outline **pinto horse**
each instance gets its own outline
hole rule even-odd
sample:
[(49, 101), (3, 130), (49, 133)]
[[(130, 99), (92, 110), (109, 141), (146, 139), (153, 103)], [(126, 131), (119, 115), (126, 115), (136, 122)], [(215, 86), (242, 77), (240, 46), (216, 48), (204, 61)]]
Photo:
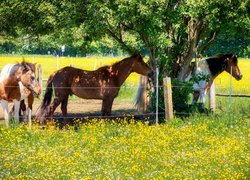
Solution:
[[(94, 71), (90, 71), (79, 69), (72, 67), (65, 67), (57, 71), (50, 76), (48, 80), (46, 90), (43, 101), (41, 106), (40, 111), (37, 116), (37, 119), (40, 119), (45, 116), (52, 118), (54, 112), (60, 103), (61, 105), (61, 109), (65, 120), (67, 115), (67, 111), (68, 97), (73, 94), (81, 98), (90, 99), (98, 99), (102, 100), (102, 104), (101, 113), (102, 116), (110, 116), (113, 102), (115, 97), (117, 97), (119, 91), (121, 86), (127, 78), (132, 72), (135, 72), (149, 77), (153, 76), (153, 72), (151, 68), (145, 63), (140, 55), (135, 55), (128, 58), (126, 58), (110, 66), (105, 66), (98, 69)], [(52, 85), (54, 86), (54, 90), (55, 98), (51, 104), (53, 90)]]
[[(35, 97), (39, 96), (41, 92), (41, 88), (35, 76), (35, 64), (29, 63), (28, 63), (24, 61), (22, 63), (12, 64), (8, 64), (4, 66), (1, 72), (0, 77), (0, 101), (3, 109), (6, 126), (7, 127), (9, 126), (9, 122), (10, 116), (8, 107), (8, 103), (13, 102), (14, 102), (14, 118), (16, 122), (19, 122), (19, 117), (20, 101), (27, 97), (28, 96), (32, 93)], [(28, 112), (31, 113), (31, 111)]]
[(200, 99), (203, 107), (206, 99), (206, 94), (208, 90), (211, 86), (215, 78), (224, 71), (225, 71), (232, 75), (236, 80), (240, 80), (242, 79), (242, 75), (238, 66), (238, 60), (236, 55), (234, 54), (217, 54), (219, 55), (212, 56), (198, 62), (197, 61), (196, 68), (195, 67), (193, 71), (191, 71), (186, 81), (191, 79), (191, 77), (194, 81), (193, 88), (194, 93), (193, 94), (193, 104), (197, 102), (200, 96)]

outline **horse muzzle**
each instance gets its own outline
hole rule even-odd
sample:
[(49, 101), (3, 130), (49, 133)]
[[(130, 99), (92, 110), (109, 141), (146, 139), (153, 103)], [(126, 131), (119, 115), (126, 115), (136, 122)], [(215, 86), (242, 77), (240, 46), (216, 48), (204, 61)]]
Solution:
[(41, 92), (38, 92), (32, 91), (34, 97), (38, 98), (40, 96)]
[(151, 82), (154, 81), (155, 77), (155, 72), (153, 71), (151, 71), (148, 75), (149, 82), (150, 80)]
[(236, 76), (236, 80), (238, 80), (238, 81), (242, 79), (243, 75), (241, 74), (240, 74)]
[(31, 86), (27, 88), (32, 92), (33, 96), (37, 98), (38, 97), (39, 97), (41, 93), (41, 89), (40, 86), (34, 86), (36, 87)]

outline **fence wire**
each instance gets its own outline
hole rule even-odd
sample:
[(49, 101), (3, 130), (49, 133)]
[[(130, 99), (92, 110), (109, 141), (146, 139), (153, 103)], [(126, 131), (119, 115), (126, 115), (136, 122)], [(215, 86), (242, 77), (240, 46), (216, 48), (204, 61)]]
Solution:
[[(99, 115), (94, 115), (90, 113), (80, 113), (85, 115), (90, 118), (115, 118), (120, 117), (125, 118), (135, 116), (142, 116), (155, 117), (158, 113), (161, 117), (162, 116), (164, 115), (165, 107), (159, 105), (159, 112), (157, 113), (149, 112), (151, 113), (138, 114), (140, 113), (128, 114), (118, 115), (114, 115), (107, 117), (103, 117)], [(116, 89), (120, 88), (120, 91), (128, 89), (137, 90), (137, 89), (143, 87), (141, 86), (137, 86), (126, 84), (119, 87), (74, 87), (75, 88), (77, 89), (90, 90), (96, 89), (100, 90), (112, 89)], [(135, 97), (127, 99), (120, 99), (119, 96), (115, 99), (113, 107), (115, 106), (116, 99), (117, 99), (122, 103), (131, 103), (131, 105)], [(234, 101), (230, 100), (231, 101), (227, 101), (232, 105), (230, 105), (230, 109), (234, 109), (232, 108), (238, 109), (242, 106), (242, 102), (239, 102), (234, 105)], [(172, 88), (192, 88), (192, 86), (184, 85), (173, 85), (172, 83)], [(178, 112), (174, 112), (175, 116), (178, 115), (189, 115), (193, 113)], [(84, 119), (85, 117), (74, 116), (70, 115), (71, 116), (67, 116), (67, 118), (73, 118), (71, 119), (77, 118)], [(71, 87), (54, 87), (52, 88), (59, 89), (69, 89), (73, 87)], [(246, 91), (247, 94), (244, 94), (243, 97), (250, 97), (249, 91)], [(216, 85), (216, 88), (219, 89), (223, 87), (223, 89), (228, 89), (220, 85)], [(238, 95), (243, 95), (241, 94), (231, 94), (231, 97), (228, 98), (233, 98)], [(56, 114), (55, 117), (58, 118), (63, 118), (65, 117)], [(163, 89), (164, 85), (159, 85), (158, 87), (159, 89)], [(133, 111), (137, 109), (132, 104), (131, 107), (133, 107)], [(222, 101), (216, 106), (222, 106)], [(228, 111), (227, 108), (225, 110), (221, 110), (224, 112), (229, 111), (228, 107)], [(225, 93), (224, 96), (230, 96)], [(9, 87), (17, 87), (15, 86), (6, 86)], [(220, 111), (223, 107), (219, 107)], [(48, 79), (43, 79), (43, 81), (47, 80)], [(71, 114), (75, 114), (70, 112), (69, 112)], [(231, 90), (234, 92), (234, 89)], [(98, 108), (101, 109), (101, 108), (102, 107)], [(245, 87), (248, 88), (250, 87)], [(78, 96), (73, 96), (76, 97)], [(123, 110), (125, 109), (120, 109)], [(100, 110), (99, 113), (100, 115)]]

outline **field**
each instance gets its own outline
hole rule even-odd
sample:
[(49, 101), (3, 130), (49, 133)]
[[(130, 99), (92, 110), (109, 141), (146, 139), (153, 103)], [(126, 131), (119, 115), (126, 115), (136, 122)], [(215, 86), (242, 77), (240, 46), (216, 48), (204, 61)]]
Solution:
[[(232, 98), (216, 97), (217, 109), (216, 113), (207, 115), (197, 114), (184, 119), (176, 118), (165, 124), (150, 126), (146, 123), (138, 122), (131, 120), (117, 118), (114, 122), (108, 119), (100, 120), (94, 119), (80, 125), (77, 130), (70, 127), (66, 130), (59, 130), (53, 126), (43, 130), (34, 125), (30, 130), (24, 124), (7, 129), (0, 126), (0, 179), (249, 179), (250, 175), (249, 170), (249, 140), (250, 98)], [(55, 58), (27, 57), (29, 61), (43, 64), (43, 77), (47, 78), (50, 73), (56, 69), (70, 64), (85, 69), (91, 70), (103, 65), (112, 63), (123, 58), (110, 58), (90, 57), (77, 59), (65, 58), (59, 60)], [(240, 59), (239, 65), (244, 78), (238, 82), (233, 79), (233, 93), (250, 94), (250, 81), (249, 77), (250, 61), (246, 59)], [(216, 92), (229, 93), (230, 76), (224, 72), (216, 81)], [(125, 102), (133, 100), (135, 89), (130, 90), (125, 88), (115, 103), (120, 103), (119, 109), (124, 109)], [(21, 57), (0, 57), (0, 68), (7, 62), (21, 61)], [(139, 77), (134, 73), (126, 82), (127, 87), (137, 85)], [(83, 102), (73, 98), (72, 105), (72, 111)], [(90, 106), (91, 102), (87, 101), (85, 106)], [(96, 105), (92, 102), (91, 110)]]

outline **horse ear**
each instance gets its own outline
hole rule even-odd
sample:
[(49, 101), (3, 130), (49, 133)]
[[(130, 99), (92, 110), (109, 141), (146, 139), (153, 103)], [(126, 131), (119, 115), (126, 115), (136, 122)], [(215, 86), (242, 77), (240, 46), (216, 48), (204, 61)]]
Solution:
[(24, 68), (24, 70), (29, 71), (30, 69), (30, 68), (27, 63), (23, 61), (22, 64)]
[(231, 58), (237, 58), (237, 55), (236, 54), (232, 54)]
[(224, 60), (226, 62), (230, 60), (228, 57)]

